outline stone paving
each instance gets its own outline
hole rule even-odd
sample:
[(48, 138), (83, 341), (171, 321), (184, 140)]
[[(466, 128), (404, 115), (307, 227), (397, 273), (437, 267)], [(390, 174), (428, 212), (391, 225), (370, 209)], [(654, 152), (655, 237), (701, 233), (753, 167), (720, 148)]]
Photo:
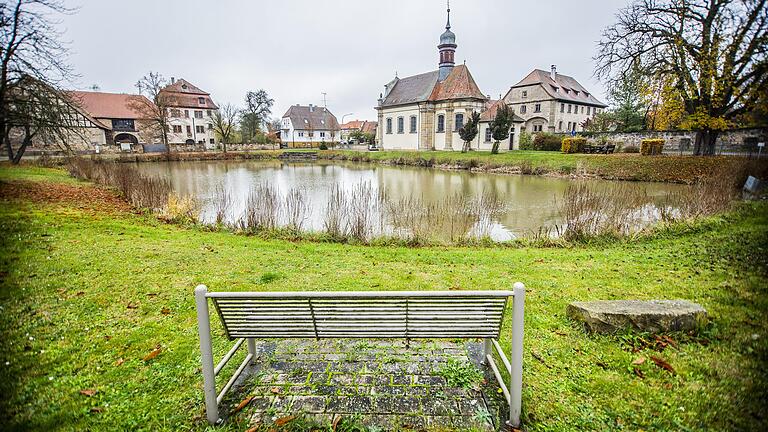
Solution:
[[(303, 414), (330, 423), (339, 416), (353, 419), (358, 424), (380, 431), (398, 430), (483, 431), (501, 430), (502, 419), (507, 413), (502, 396), (491, 371), (480, 364), (482, 353), (482, 341), (458, 342), (432, 341), (411, 341), (408, 347), (403, 340), (336, 339), (332, 340), (286, 340), (257, 342), (257, 359), (244, 372), (227, 399), (222, 404), (222, 415), (230, 414), (241, 401), (252, 398), (239, 415), (251, 416), (251, 426), (268, 423), (289, 415)], [(445, 369), (447, 364), (473, 366), (469, 368), (479, 379), (459, 387)]]

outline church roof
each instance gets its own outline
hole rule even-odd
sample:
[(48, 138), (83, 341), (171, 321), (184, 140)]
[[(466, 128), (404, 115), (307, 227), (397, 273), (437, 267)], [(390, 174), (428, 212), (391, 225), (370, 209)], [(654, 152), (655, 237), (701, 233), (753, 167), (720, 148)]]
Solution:
[(460, 65), (454, 67), (448, 76), (443, 81), (436, 84), (429, 99), (431, 101), (439, 101), (443, 100), (472, 98), (486, 100), (486, 96), (481, 92), (479, 88), (466, 65)]
[(555, 74), (555, 80), (552, 80), (551, 73), (540, 69), (535, 69), (519, 82), (511, 87), (514, 88), (535, 85), (541, 85), (550, 97), (555, 99), (570, 102), (606, 107), (608, 106), (597, 99), (589, 92), (575, 79), (569, 76), (558, 73)]
[(381, 106), (390, 106), (403, 105), (428, 101), (437, 101), (472, 98), (486, 100), (485, 96), (480, 90), (468, 69), (465, 65), (460, 65), (453, 68), (450, 74), (442, 82), (438, 82), (439, 70), (408, 77), (396, 79), (393, 86), (384, 99)]
[(283, 118), (290, 118), (292, 124), (294, 129), (303, 130), (339, 130), (340, 127), (336, 117), (330, 111), (323, 107), (294, 105), (289, 108), (287, 112), (283, 115)]
[(396, 79), (394, 86), (388, 93), (382, 103), (382, 106), (388, 106), (399, 105), (422, 102), (428, 100), (437, 82), (439, 71), (432, 71), (425, 73), (403, 78)]

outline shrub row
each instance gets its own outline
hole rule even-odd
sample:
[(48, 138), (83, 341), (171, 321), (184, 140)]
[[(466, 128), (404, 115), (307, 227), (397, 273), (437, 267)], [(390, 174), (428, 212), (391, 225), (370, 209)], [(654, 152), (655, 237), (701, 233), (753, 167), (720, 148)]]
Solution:
[(641, 141), (640, 152), (643, 155), (658, 155), (662, 154), (664, 145), (664, 139), (644, 139)]
[(582, 153), (587, 142), (587, 139), (583, 137), (569, 137), (567, 138), (563, 138), (561, 144), (561, 151), (564, 153)]

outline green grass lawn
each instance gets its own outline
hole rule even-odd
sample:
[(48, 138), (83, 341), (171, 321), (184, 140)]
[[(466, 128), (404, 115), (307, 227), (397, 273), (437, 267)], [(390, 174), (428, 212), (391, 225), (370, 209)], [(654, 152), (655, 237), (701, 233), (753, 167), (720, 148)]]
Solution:
[[(686, 227), (679, 226), (639, 240), (562, 248), (374, 247), (262, 239), (165, 224), (150, 217), (78, 199), (34, 200), (3, 192), (15, 187), (49, 189), (53, 184), (91, 188), (54, 169), (1, 166), (0, 171), (0, 341), (0, 430), (205, 430), (193, 287), (203, 282), (212, 290), (371, 290), (504, 289), (521, 280), (527, 287), (523, 406), (526, 431), (607, 430), (766, 430), (765, 401), (768, 397), (768, 291), (768, 204), (751, 204), (734, 213)], [(658, 351), (646, 346), (637, 337), (589, 335), (565, 316), (565, 306), (573, 300), (618, 299), (691, 299), (707, 308), (714, 320), (699, 336), (672, 334), (679, 347)], [(659, 368), (649, 359), (653, 354), (673, 366), (674, 374)], [(219, 327), (215, 327), (218, 357), (227, 347)], [(222, 430), (246, 430), (245, 422), (232, 421)], [(142, 359), (159, 345), (161, 353), (150, 361)], [(640, 357), (648, 358), (635, 372), (632, 362)], [(87, 388), (98, 391), (90, 397), (79, 392)], [(502, 345), (508, 349), (508, 337), (502, 337)]]

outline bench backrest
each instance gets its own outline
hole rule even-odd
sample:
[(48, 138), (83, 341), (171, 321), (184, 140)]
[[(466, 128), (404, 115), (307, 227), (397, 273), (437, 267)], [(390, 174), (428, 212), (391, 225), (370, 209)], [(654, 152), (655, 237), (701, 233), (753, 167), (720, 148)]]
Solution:
[(483, 338), (498, 338), (508, 298), (514, 296), (513, 291), (429, 291), (423, 292), (378, 291), (374, 292), (210, 292), (205, 295), (212, 300), (229, 338)]

